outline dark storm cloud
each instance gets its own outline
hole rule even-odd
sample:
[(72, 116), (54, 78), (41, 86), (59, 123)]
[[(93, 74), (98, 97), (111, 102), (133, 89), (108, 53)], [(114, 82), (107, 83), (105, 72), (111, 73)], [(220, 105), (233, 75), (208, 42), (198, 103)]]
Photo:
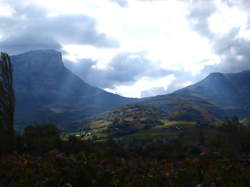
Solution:
[(66, 62), (65, 65), (74, 72), (78, 75), (84, 80), (90, 84), (97, 86), (101, 88), (113, 88), (118, 85), (128, 85), (133, 83), (143, 77), (152, 77), (156, 78), (163, 77), (171, 73), (171, 71), (163, 70), (160, 67), (158, 63), (149, 60), (145, 58), (145, 53), (120, 53), (113, 58), (109, 65), (107, 69), (101, 69), (93, 68), (97, 62), (89, 59), (83, 59), (77, 63)]
[(23, 6), (20, 2), (12, 1), (5, 1), (13, 8), (14, 12), (13, 17), (0, 17), (0, 31), (3, 33), (4, 37), (0, 42), (0, 49), (9, 52), (14, 53), (18, 53), (32, 49), (60, 49), (62, 44), (86, 44), (101, 48), (114, 48), (119, 46), (119, 42), (112, 38), (109, 38), (106, 34), (97, 32), (95, 19), (84, 15), (60, 15), (52, 17), (47, 16), (48, 12), (44, 9), (41, 8), (34, 5), (29, 5)]

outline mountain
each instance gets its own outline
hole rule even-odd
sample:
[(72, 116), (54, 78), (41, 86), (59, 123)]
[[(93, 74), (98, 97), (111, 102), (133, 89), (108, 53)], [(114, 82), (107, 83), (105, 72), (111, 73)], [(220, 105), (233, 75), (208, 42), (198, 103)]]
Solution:
[(176, 91), (170, 94), (163, 95), (149, 98), (134, 104), (129, 104), (119, 108), (96, 116), (89, 119), (89, 121), (85, 121), (85, 123), (89, 123), (89, 128), (102, 135), (105, 134), (105, 136), (110, 135), (116, 137), (142, 137), (151, 137), (153, 133), (164, 137), (171, 132), (168, 127), (172, 124), (179, 124), (183, 129), (183, 124), (186, 128), (192, 121), (197, 125), (208, 126), (222, 122), (227, 117), (236, 115), (242, 118), (246, 118), (250, 116), (250, 71), (244, 71), (239, 73), (230, 73), (226, 74), (220, 73), (212, 73), (204, 79), (197, 83)]
[(245, 71), (238, 73), (230, 73), (226, 74), (220, 73), (213, 73), (211, 74), (203, 80), (195, 84), (174, 92), (180, 94), (184, 94), (197, 95), (207, 99), (212, 102), (221, 106), (226, 107), (243, 107), (250, 104), (250, 96), (249, 98), (250, 90), (250, 71)]
[(223, 120), (225, 116), (237, 115), (241, 117), (246, 117), (250, 116), (250, 71), (245, 71), (238, 73), (230, 73), (226, 74), (220, 73), (212, 73), (204, 79), (197, 83), (169, 94), (148, 98), (141, 100), (126, 98), (102, 90), (89, 85), (82, 80), (65, 67), (62, 61), (61, 53), (53, 50), (38, 50), (10, 57), (13, 63), (14, 85), (17, 101), (15, 119), (16, 128), (21, 129), (26, 125), (35, 123), (48, 122), (58, 124), (65, 129), (73, 130), (84, 126), (98, 122), (99, 127), (105, 124), (112, 124), (122, 120), (126, 124), (136, 124), (136, 128), (159, 124), (165, 121), (181, 121), (198, 122), (204, 124), (209, 124)]
[(183, 95), (196, 96), (205, 99), (214, 104), (218, 106), (224, 110), (224, 114), (229, 116), (233, 115), (237, 115), (240, 117), (249, 117), (250, 113), (249, 108), (250, 110), (250, 70), (237, 73), (229, 73), (225, 74), (221, 73), (213, 73), (204, 79), (197, 83), (177, 91), (173, 94), (179, 94)]
[(61, 53), (54, 50), (38, 50), (36, 51), (32, 51), (11, 57), (13, 68), (14, 88), (16, 96), (16, 107), (15, 122), (17, 129), (21, 129), (23, 126), (34, 123), (49, 122), (63, 125), (66, 128), (71, 128), (72, 122), (78, 119), (82, 118), (103, 112), (112, 108), (136, 101), (136, 99), (127, 98), (119, 96), (89, 85), (82, 80), (66, 68), (64, 66)]

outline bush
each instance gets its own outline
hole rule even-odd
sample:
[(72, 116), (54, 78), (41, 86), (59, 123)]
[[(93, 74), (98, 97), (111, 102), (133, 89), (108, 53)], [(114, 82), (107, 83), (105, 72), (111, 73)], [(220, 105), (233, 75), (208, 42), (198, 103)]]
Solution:
[(24, 137), (27, 151), (30, 151), (34, 153), (39, 153), (39, 154), (48, 152), (49, 151), (56, 148), (60, 148), (60, 142), (61, 144), (60, 136), (60, 132), (58, 128), (54, 125), (50, 124), (43, 124), (41, 125), (35, 125), (27, 126), (24, 131)]

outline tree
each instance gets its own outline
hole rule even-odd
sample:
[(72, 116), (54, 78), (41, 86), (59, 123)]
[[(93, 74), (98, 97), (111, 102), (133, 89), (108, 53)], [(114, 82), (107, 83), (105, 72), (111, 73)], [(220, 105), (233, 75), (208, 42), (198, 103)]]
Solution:
[(228, 157), (233, 158), (241, 156), (245, 154), (249, 154), (250, 152), (250, 131), (249, 127), (242, 125), (237, 117), (232, 117), (234, 118), (229, 119), (218, 129), (219, 131), (217, 138), (215, 139), (213, 143), (219, 150), (219, 152), (223, 153), (224, 155)]
[(14, 144), (14, 125), (13, 127), (14, 120), (15, 98), (13, 88), (12, 69), (10, 57), (5, 53), (1, 53), (0, 56), (0, 152), (12, 151)]
[(61, 140), (60, 139), (60, 131), (55, 125), (49, 124), (42, 124), (38, 125), (34, 125), (28, 126), (24, 129), (24, 136), (25, 142), (27, 146), (27, 151), (31, 151), (31, 152), (40, 154), (45, 153), (53, 149), (59, 149), (60, 147)]

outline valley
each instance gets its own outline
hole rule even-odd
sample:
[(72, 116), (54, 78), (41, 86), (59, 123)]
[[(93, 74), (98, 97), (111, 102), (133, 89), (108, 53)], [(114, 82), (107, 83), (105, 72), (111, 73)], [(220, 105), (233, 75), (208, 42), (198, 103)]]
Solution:
[[(140, 99), (126, 98), (113, 94), (104, 91), (89, 85), (75, 75), (64, 67), (60, 53), (52, 50), (38, 51), (34, 51), (11, 57), (13, 61), (14, 77), (14, 88), (16, 93), (17, 103), (15, 119), (16, 129), (22, 130), (26, 125), (44, 123), (53, 123), (66, 132), (74, 133), (82, 136), (88, 134), (87, 139), (92, 138), (99, 140), (104, 140), (108, 138), (123, 139), (162, 139), (163, 136), (169, 139), (173, 139), (183, 132), (183, 129), (176, 129), (182, 126), (193, 128), (196, 126), (213, 127), (225, 121), (225, 117), (239, 116), (242, 120), (246, 119), (250, 114), (249, 103), (249, 97), (250, 87), (248, 83), (250, 79), (250, 71), (231, 74), (213, 73), (204, 79), (197, 83), (169, 94)], [(29, 71), (23, 70), (29, 66)], [(36, 74), (36, 79), (31, 78)]]

